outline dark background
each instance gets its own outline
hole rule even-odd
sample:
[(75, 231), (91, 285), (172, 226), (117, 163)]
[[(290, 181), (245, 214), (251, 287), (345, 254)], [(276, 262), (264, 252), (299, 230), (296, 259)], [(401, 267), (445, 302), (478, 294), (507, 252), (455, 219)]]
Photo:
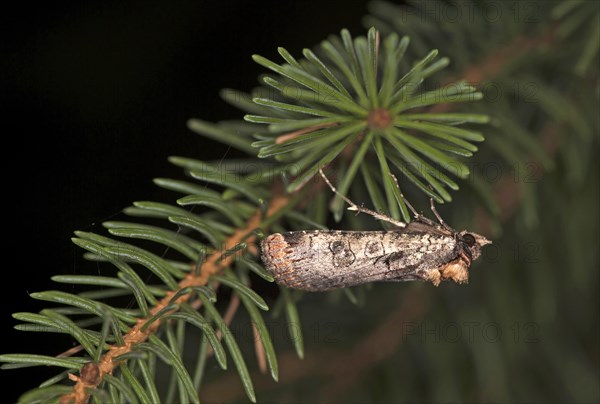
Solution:
[[(284, 46), (295, 55), (345, 26), (355, 34), (362, 33), (361, 18), (366, 12), (364, 1), (265, 1), (88, 2), (72, 1), (42, 7), (29, 3), (2, 11), (1, 89), (2, 98), (4, 234), (0, 320), (3, 324), (2, 353), (30, 352), (45, 354), (58, 354), (69, 347), (67, 339), (47, 334), (43, 336), (16, 331), (11, 313), (19, 311), (39, 311), (43, 304), (28, 297), (28, 293), (61, 287), (48, 279), (55, 274), (84, 274), (86, 265), (81, 258), (82, 251), (69, 241), (74, 230), (102, 232), (101, 222), (116, 216), (134, 200), (172, 200), (174, 196), (152, 185), (153, 177), (180, 176), (180, 170), (169, 165), (165, 158), (170, 155), (181, 155), (208, 160), (234, 156), (236, 152), (192, 133), (186, 129), (186, 119), (196, 117), (211, 121), (240, 118), (242, 113), (220, 100), (217, 93), (222, 87), (250, 90), (262, 69), (249, 58), (254, 53), (278, 60), (276, 46)], [(0, 371), (3, 389), (2, 402), (13, 402), (19, 394), (48, 377), (51, 373), (25, 370)]]

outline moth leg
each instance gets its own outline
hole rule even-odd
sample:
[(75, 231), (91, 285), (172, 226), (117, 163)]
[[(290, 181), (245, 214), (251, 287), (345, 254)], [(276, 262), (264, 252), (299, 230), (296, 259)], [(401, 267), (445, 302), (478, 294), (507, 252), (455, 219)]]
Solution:
[[(414, 208), (408, 201), (401, 192), (400, 194), (405, 203), (409, 208), (413, 214), (416, 221), (420, 221), (433, 226), (436, 226), (436, 223), (432, 220), (417, 212)], [(430, 198), (430, 207), (442, 227), (448, 230), (453, 231), (453, 230), (441, 217), (437, 211), (434, 204), (433, 198)], [(390, 173), (390, 174), (395, 182), (399, 190), (400, 188), (398, 182), (395, 176)]]
[(370, 215), (379, 220), (385, 221), (394, 225), (401, 228), (406, 227), (406, 223), (394, 220), (393, 218), (387, 216), (366, 208), (357, 205), (344, 195), (340, 194), (325, 175), (321, 169), (318, 170), (320, 174), (326, 183), (333, 192), (341, 198), (349, 205), (348, 210), (353, 211), (365, 213)]

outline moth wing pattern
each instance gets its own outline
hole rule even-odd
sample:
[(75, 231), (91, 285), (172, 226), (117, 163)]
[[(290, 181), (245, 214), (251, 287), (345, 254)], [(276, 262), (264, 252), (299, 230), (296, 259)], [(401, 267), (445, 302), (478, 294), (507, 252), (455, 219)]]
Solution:
[(418, 279), (421, 272), (423, 279), (427, 279), (428, 270), (440, 265), (452, 257), (455, 244), (452, 234), (443, 230), (432, 232), (428, 227), (411, 226), (395, 231), (373, 231), (367, 232), (345, 231), (302, 231), (272, 234), (262, 242), (263, 260), (268, 271), (272, 273), (278, 283), (291, 288), (313, 291), (320, 291), (360, 284), (375, 281), (404, 281)]

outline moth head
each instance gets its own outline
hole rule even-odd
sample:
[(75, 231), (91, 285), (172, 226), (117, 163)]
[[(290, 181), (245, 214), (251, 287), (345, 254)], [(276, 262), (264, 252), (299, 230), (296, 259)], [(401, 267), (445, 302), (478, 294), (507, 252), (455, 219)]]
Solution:
[(464, 230), (458, 233), (458, 239), (466, 250), (468, 251), (472, 260), (476, 260), (481, 254), (481, 248), (486, 245), (493, 243), (482, 235)]

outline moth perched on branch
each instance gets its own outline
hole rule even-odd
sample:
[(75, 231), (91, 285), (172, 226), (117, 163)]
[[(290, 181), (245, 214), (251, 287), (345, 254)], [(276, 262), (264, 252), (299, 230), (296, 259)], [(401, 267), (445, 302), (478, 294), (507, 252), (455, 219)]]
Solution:
[(416, 220), (407, 224), (358, 206), (337, 191), (321, 170), (320, 173), (330, 188), (350, 205), (348, 209), (369, 214), (378, 219), (393, 223), (398, 229), (387, 231), (297, 231), (273, 234), (262, 240), (262, 259), (265, 266), (279, 284), (292, 288), (313, 291), (322, 291), (377, 281), (400, 281), (423, 280), (430, 281), (437, 286), (444, 280), (452, 280), (458, 283), (467, 283), (471, 263), (481, 255), (481, 248), (492, 242), (483, 236), (466, 230), (458, 232), (446, 224), (437, 212), (432, 202), (431, 207), (439, 222), (439, 224), (420, 214), (409, 204)]

